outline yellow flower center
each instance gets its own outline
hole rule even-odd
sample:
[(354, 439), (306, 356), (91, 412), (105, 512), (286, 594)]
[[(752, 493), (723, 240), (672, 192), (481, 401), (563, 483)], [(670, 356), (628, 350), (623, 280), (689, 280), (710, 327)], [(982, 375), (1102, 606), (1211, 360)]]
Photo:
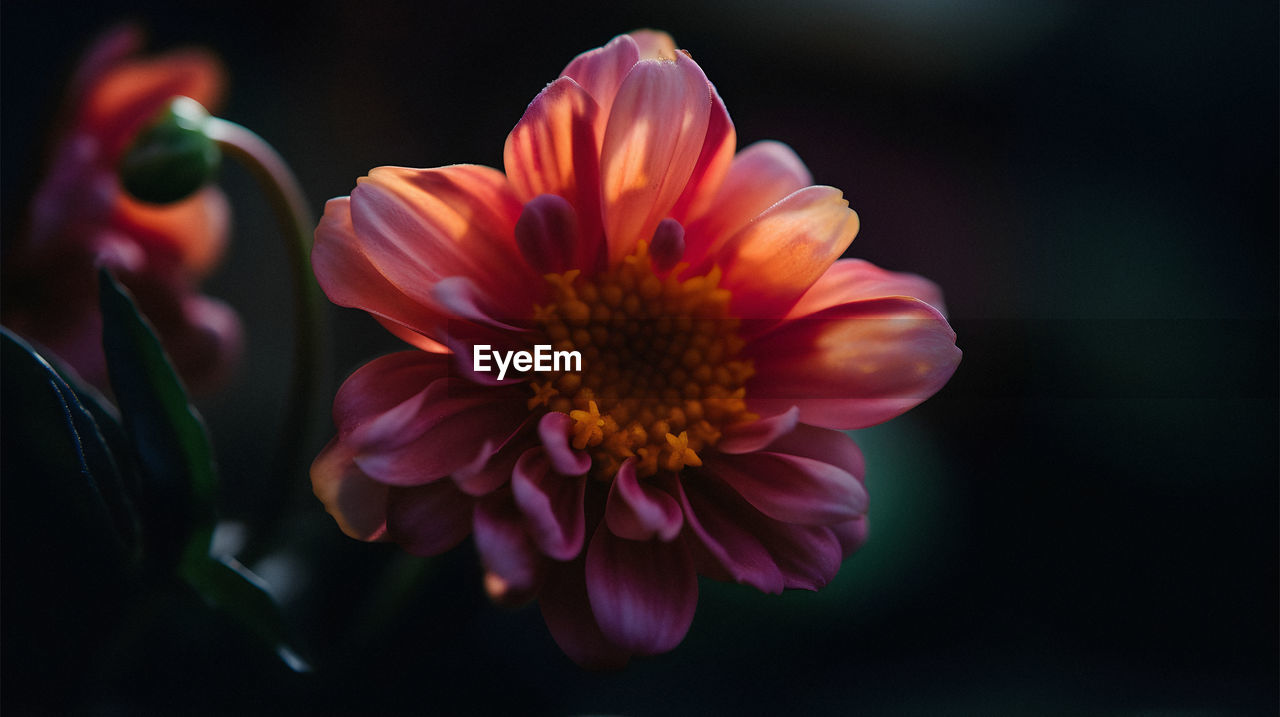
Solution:
[(654, 272), (644, 241), (623, 262), (588, 280), (577, 270), (545, 275), (550, 285), (551, 303), (534, 307), (534, 322), (555, 351), (580, 351), (582, 370), (542, 372), (531, 381), (530, 410), (541, 407), (567, 414), (573, 421), (570, 440), (573, 447), (591, 454), (595, 476), (611, 479), (625, 459), (635, 457), (639, 477), (703, 464), (699, 453), (716, 444), (726, 426), (757, 418), (745, 409), (745, 384), (754, 371), (751, 360), (737, 357), (745, 343), (737, 334), (740, 322), (729, 315), (730, 292), (719, 287), (720, 269), (682, 280), (676, 278), (685, 265), (679, 265), (663, 279)]

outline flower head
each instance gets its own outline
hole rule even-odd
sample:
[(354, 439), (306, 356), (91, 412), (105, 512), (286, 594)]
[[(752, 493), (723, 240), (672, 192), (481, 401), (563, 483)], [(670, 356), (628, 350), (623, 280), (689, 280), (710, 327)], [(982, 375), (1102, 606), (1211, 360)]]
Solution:
[(216, 385), (239, 353), (240, 324), (228, 306), (198, 293), (197, 284), (221, 258), (228, 232), (229, 212), (225, 198), (214, 186), (201, 189), (187, 199), (166, 205), (145, 204), (126, 194), (116, 173), (119, 163), (138, 132), (176, 96), (188, 96), (207, 106), (219, 104), (225, 82), (221, 65), (209, 54), (189, 49), (147, 58), (135, 57), (142, 40), (136, 28), (125, 26), (106, 33), (88, 52), (73, 78), (47, 174), (35, 192), (26, 231), (5, 259), (4, 323), (53, 350), (91, 383), (106, 384), (96, 287), (96, 266), (108, 266), (132, 292), (155, 327), (184, 379), (196, 390)]
[[(663, 33), (628, 34), (578, 57), (534, 100), (506, 141), (504, 171), (464, 165), (421, 170), (381, 166), (359, 181), (351, 196), (330, 200), (316, 234), (313, 264), (323, 289), (336, 304), (363, 309), (418, 349), (375, 359), (346, 380), (334, 402), (337, 433), (311, 470), (315, 491), (346, 533), (365, 540), (393, 540), (414, 554), (435, 555), (473, 534), (495, 600), (537, 599), (554, 638), (574, 660), (594, 666), (673, 649), (689, 629), (697, 598), (697, 574), (749, 584), (766, 592), (823, 587), (867, 533), (863, 458), (845, 431), (886, 421), (938, 391), (960, 360), (935, 284), (841, 257), (859, 225), (838, 189), (815, 185), (797, 156), (783, 144), (763, 141), (735, 154), (736, 135), (723, 104), (697, 64)], [(526, 366), (501, 380), (474, 358), (483, 353), (528, 350), (541, 344), (581, 362)]]

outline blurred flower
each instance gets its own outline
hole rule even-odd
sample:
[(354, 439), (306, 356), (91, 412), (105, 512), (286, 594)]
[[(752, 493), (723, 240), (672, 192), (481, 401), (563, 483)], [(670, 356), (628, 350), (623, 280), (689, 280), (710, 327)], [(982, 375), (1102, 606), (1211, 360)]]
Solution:
[[(581, 664), (606, 666), (673, 648), (687, 632), (696, 606), (698, 574), (752, 585), (766, 592), (823, 587), (866, 535), (863, 456), (843, 431), (885, 421), (937, 392), (960, 359), (935, 284), (855, 260), (836, 261), (857, 232), (858, 220), (837, 189), (816, 185), (790, 148), (770, 141), (735, 152), (736, 135), (723, 104), (697, 64), (664, 34), (638, 31), (578, 57), (533, 102), (506, 141), (505, 173), (469, 164), (424, 170), (381, 166), (359, 181), (351, 196), (330, 200), (316, 233), (313, 265), (324, 291), (337, 304), (363, 309), (419, 349), (382, 357), (357, 370), (339, 390), (333, 411), (338, 433), (312, 465), (313, 488), (347, 535), (367, 540), (393, 540), (414, 554), (437, 555), (473, 533), (494, 599), (515, 601), (536, 597), (556, 642)], [(504, 381), (474, 366), (475, 351), (529, 350), (540, 343), (581, 354), (581, 370), (528, 370)]]
[(26, 230), (5, 257), (3, 323), (52, 350), (92, 383), (106, 385), (97, 299), (95, 266), (108, 266), (131, 291), (149, 320), (153, 323), (179, 371), (193, 390), (208, 390), (222, 379), (238, 354), (241, 338), (239, 320), (228, 306), (198, 293), (197, 284), (221, 258), (227, 237), (230, 213), (224, 196), (216, 187), (206, 187), (184, 200), (164, 205), (144, 204), (125, 194), (116, 169), (135, 136), (177, 96), (188, 96), (207, 106), (219, 103), (225, 82), (222, 66), (209, 54), (189, 49), (142, 59), (134, 55), (141, 47), (140, 31), (127, 25), (108, 32), (90, 49), (70, 82), (69, 95), (47, 174), (35, 192)]

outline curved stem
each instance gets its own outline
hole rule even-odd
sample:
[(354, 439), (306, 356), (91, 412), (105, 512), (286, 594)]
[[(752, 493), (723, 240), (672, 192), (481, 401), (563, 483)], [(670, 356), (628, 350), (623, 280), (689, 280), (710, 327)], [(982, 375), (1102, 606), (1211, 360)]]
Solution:
[(205, 131), (225, 153), (234, 157), (250, 170), (267, 194), (285, 239), (292, 274), (295, 336), (292, 382), (272, 472), (274, 488), (252, 522), (255, 538), (241, 555), (242, 560), (249, 562), (257, 557), (253, 552), (262, 548), (261, 538), (267, 525), (284, 511), (292, 481), (287, 479), (299, 465), (305, 465), (309, 458), (306, 454), (308, 429), (318, 412), (317, 390), (325, 374), (323, 337), (322, 298), (309, 264), (312, 235), (315, 224), (297, 180), (281, 156), (262, 138), (247, 128), (219, 118), (211, 118)]

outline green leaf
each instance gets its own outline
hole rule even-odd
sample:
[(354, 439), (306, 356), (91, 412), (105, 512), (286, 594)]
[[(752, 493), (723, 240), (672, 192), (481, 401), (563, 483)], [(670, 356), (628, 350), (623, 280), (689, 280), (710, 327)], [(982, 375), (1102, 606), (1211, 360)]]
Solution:
[(0, 329), (0, 408), (4, 440), (0, 455), (0, 477), (3, 498), (0, 502), (0, 539), (5, 551), (0, 567), (0, 584), (4, 584), (4, 639), (0, 643), (6, 688), (13, 686), (15, 694), (42, 695), (44, 708), (57, 710), (57, 699), (82, 675), (123, 616), (139, 582), (135, 561), (137, 530), (128, 496), (124, 493), (112, 456), (93, 420), (46, 361), (22, 340)]
[[(120, 473), (117, 461), (94, 416), (80, 403), (75, 392), (32, 347), (6, 329), (0, 328), (0, 361), (3, 365), (3, 417), (6, 463), (23, 468), (5, 472), (5, 499), (14, 503), (25, 490), (48, 491), (50, 499), (29, 507), (37, 510), (55, 508), (64, 516), (79, 516), (87, 533), (107, 532), (113, 537), (106, 544), (119, 548), (124, 556), (136, 556), (139, 529), (133, 503)], [(47, 485), (30, 485), (43, 475)], [(102, 515), (109, 523), (101, 525)]]
[(99, 271), (100, 302), (103, 320), (103, 344), (112, 385), (143, 481), (139, 501), (149, 553), (154, 565), (165, 571), (174, 568), (185, 554), (202, 554), (206, 552), (214, 527), (216, 479), (208, 434), (150, 324), (139, 312), (128, 293), (105, 269)]
[(296, 672), (310, 672), (310, 667), (288, 644), (285, 623), (278, 606), (269, 593), (265, 581), (230, 556), (216, 557), (207, 556), (200, 557), (190, 556), (181, 565), (180, 574), (211, 606), (232, 616), (256, 636), (270, 645), (285, 664)]

